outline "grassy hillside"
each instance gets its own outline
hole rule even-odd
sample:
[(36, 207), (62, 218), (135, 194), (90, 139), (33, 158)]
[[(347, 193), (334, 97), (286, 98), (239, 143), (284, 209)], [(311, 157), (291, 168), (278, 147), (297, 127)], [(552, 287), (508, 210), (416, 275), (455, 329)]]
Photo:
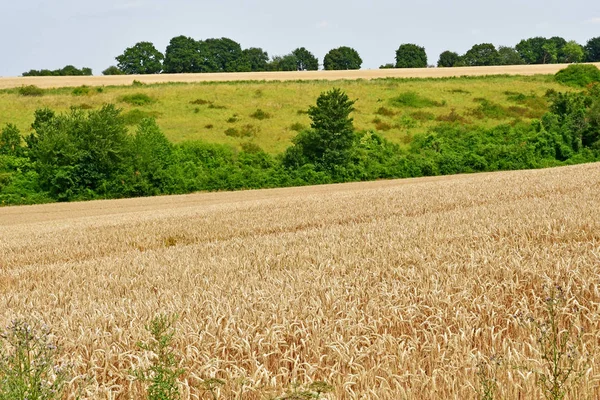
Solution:
[(475, 126), (491, 127), (500, 124), (539, 117), (547, 110), (544, 95), (548, 89), (566, 90), (553, 81), (552, 76), (537, 75), (533, 76), (504, 76), (427, 79), (395, 79), (324, 81), (185, 83), (119, 86), (115, 87), (45, 89), (43, 96), (22, 96), (19, 89), (0, 90), (0, 125), (10, 122), (14, 123), (25, 133), (29, 131), (35, 110), (44, 106), (63, 112), (71, 107), (97, 108), (106, 103), (114, 103), (123, 109), (124, 114), (133, 127), (143, 116), (154, 116), (169, 139), (174, 142), (200, 139), (207, 142), (228, 144), (239, 147), (242, 143), (253, 142), (272, 154), (284, 151), (298, 131), (309, 125), (309, 119), (305, 112), (320, 94), (334, 86), (343, 89), (352, 99), (356, 99), (355, 125), (358, 130), (375, 130), (391, 141), (402, 144), (409, 143), (414, 134), (423, 132), (444, 121), (454, 121)]

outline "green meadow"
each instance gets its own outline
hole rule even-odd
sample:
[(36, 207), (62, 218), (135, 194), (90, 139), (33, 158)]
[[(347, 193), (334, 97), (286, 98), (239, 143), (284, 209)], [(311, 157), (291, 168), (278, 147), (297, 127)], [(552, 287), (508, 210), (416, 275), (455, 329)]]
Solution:
[(409, 144), (415, 134), (426, 132), (440, 123), (449, 122), (488, 128), (499, 125), (538, 118), (546, 112), (548, 104), (545, 95), (548, 90), (564, 91), (569, 89), (555, 82), (552, 75), (532, 76), (508, 76), (414, 79), (343, 80), (335, 81), (235, 82), (143, 85), (49, 89), (33, 94), (18, 88), (0, 91), (0, 126), (14, 122), (24, 135), (30, 132), (35, 109), (47, 107), (59, 112), (67, 111), (72, 107), (96, 109), (107, 103), (117, 104), (132, 131), (144, 117), (154, 117), (168, 139), (175, 143), (193, 140), (232, 145), (239, 148), (245, 143), (254, 143), (269, 153), (276, 154), (285, 150), (299, 131), (311, 125), (306, 111), (321, 93), (335, 87), (342, 88), (356, 103), (353, 115), (356, 130), (374, 130), (392, 142), (404, 145)]

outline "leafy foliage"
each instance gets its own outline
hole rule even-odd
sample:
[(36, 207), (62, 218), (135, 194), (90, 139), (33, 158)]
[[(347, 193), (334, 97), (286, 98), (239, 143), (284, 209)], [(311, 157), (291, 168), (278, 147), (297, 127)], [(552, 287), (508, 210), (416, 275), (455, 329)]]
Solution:
[(480, 44), (476, 44), (468, 51), (465, 54), (462, 58), (462, 60), (466, 66), (487, 66), (498, 65), (499, 61), (499, 56), (498, 52), (493, 44), (489, 43), (484, 43)]
[(116, 57), (118, 64), (118, 68), (126, 74), (156, 74), (161, 72), (163, 67), (162, 62), (164, 55), (156, 49), (152, 43), (148, 42), (140, 42), (131, 47), (126, 49), (122, 55)]
[(31, 70), (22, 74), (22, 76), (92, 76), (92, 71), (90, 68), (84, 67), (80, 69), (77, 68), (72, 65), (67, 65), (61, 69), (53, 70), (41, 69), (43, 70)]
[(362, 60), (356, 50), (349, 47), (343, 46), (329, 51), (324, 58), (324, 70), (359, 70), (362, 64)]
[(440, 56), (437, 65), (439, 67), (453, 67), (458, 66), (458, 65), (461, 60), (461, 58), (458, 53), (450, 51), (445, 51), (440, 54)]
[(589, 39), (585, 46), (586, 61), (591, 62), (600, 62), (600, 36), (593, 38)]
[(415, 44), (402, 44), (396, 52), (396, 68), (423, 68), (427, 67), (427, 56), (424, 47), (419, 46)]
[(595, 82), (600, 82), (600, 69), (599, 69), (593, 65), (571, 65), (566, 68), (559, 71), (555, 74), (556, 81), (566, 85), (577, 87), (584, 87)]
[(318, 60), (315, 56), (304, 47), (300, 47), (291, 52), (296, 58), (297, 65), (296, 69), (299, 71), (312, 70), (318, 70), (319, 65)]
[(180, 398), (180, 393), (178, 385), (178, 379), (186, 371), (177, 367), (178, 361), (171, 347), (174, 335), (173, 325), (177, 318), (164, 315), (160, 315), (152, 319), (147, 328), (151, 336), (150, 340), (146, 342), (137, 344), (141, 349), (153, 354), (152, 365), (145, 369), (135, 371), (136, 377), (143, 382), (149, 383), (147, 390), (148, 400), (175, 400)]

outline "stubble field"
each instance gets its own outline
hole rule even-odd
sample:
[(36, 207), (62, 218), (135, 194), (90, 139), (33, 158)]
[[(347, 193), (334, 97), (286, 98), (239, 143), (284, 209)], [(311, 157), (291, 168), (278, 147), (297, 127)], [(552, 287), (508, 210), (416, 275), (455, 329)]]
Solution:
[(202, 379), (217, 378), (226, 381), (219, 393), (221, 399), (260, 399), (283, 394), (293, 384), (324, 380), (336, 388), (326, 399), (474, 399), (484, 377), (496, 376), (499, 399), (542, 398), (535, 371), (546, 372), (540, 351), (538, 323), (547, 318), (547, 298), (553, 289), (565, 295), (557, 320), (572, 328), (569, 352), (582, 379), (567, 384), (569, 399), (600, 398), (600, 360), (597, 347), (600, 342), (600, 163), (565, 168), (298, 188), (21, 207), (0, 208), (0, 326), (17, 317), (44, 320), (58, 337), (64, 359), (75, 367), (68, 395), (97, 399), (142, 399), (142, 386), (132, 378), (131, 370), (146, 364), (149, 356), (135, 345), (149, 337), (143, 326), (158, 313), (177, 314), (175, 349), (187, 371), (182, 380), (184, 399), (211, 398), (201, 387)]

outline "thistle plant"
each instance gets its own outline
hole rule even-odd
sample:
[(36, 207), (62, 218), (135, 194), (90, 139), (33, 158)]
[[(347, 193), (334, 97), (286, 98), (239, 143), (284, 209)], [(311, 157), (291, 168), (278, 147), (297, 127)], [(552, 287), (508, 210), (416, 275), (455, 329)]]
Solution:
[(541, 356), (542, 368), (532, 370), (537, 375), (537, 382), (546, 400), (560, 400), (564, 399), (570, 388), (580, 380), (584, 373), (588, 363), (586, 355), (582, 350), (582, 330), (576, 328), (576, 317), (579, 312), (578, 308), (569, 302), (566, 298), (564, 289), (559, 285), (555, 285), (545, 290), (548, 292), (544, 300), (545, 314), (542, 319), (529, 318), (530, 328), (536, 334), (538, 347)]
[(47, 400), (60, 399), (68, 376), (68, 369), (57, 362), (58, 349), (47, 326), (42, 324), (36, 325), (31, 325), (25, 321), (18, 319), (12, 322), (0, 336), (0, 400)]
[(146, 328), (151, 335), (151, 339), (143, 343), (138, 343), (138, 347), (143, 350), (153, 354), (151, 365), (148, 368), (134, 371), (136, 378), (143, 382), (149, 383), (147, 390), (147, 398), (150, 400), (175, 400), (180, 398), (180, 393), (178, 383), (178, 379), (186, 370), (177, 367), (178, 360), (171, 346), (175, 332), (173, 326), (177, 318), (176, 316), (170, 317), (162, 314), (152, 319)]

